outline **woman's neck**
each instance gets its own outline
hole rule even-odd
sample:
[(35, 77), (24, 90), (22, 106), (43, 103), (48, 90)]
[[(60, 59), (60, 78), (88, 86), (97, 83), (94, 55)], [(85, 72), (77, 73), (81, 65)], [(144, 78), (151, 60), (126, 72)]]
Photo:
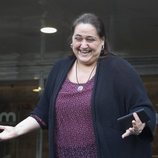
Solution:
[(76, 63), (78, 70), (83, 72), (87, 73), (93, 69), (95, 66), (96, 68), (97, 62), (94, 62), (90, 64), (86, 64), (81, 62), (76, 59), (75, 65)]
[(85, 83), (89, 80), (95, 75), (97, 63), (94, 63), (90, 65), (87, 65), (79, 63), (78, 60), (76, 60), (75, 65), (75, 71), (76, 79), (77, 83)]

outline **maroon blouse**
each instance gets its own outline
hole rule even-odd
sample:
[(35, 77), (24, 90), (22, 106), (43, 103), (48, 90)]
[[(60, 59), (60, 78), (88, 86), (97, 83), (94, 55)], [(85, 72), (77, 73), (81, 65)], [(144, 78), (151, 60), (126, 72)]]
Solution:
[(91, 98), (92, 90), (94, 82), (94, 76), (93, 78), (83, 85), (83, 90), (79, 92), (77, 90), (78, 84), (70, 82), (68, 79), (66, 79), (58, 95), (56, 103), (56, 150), (56, 157), (61, 158), (96, 158), (96, 150), (95, 137), (93, 128), (92, 117), (91, 107), (90, 102), (91, 104)]

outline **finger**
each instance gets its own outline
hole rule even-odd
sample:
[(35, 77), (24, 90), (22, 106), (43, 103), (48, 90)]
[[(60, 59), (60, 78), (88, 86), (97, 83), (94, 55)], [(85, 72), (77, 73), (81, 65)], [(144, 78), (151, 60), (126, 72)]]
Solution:
[(131, 133), (129, 129), (128, 128), (124, 134), (122, 134), (122, 137), (123, 139), (128, 136), (132, 134)]
[(135, 118), (136, 119), (132, 121), (132, 126), (133, 124), (134, 132), (135, 130), (137, 134), (139, 132), (137, 131), (142, 131), (144, 128), (146, 124), (141, 122), (141, 121), (136, 113), (133, 115)]
[(134, 120), (133, 119), (132, 124), (133, 128), (136, 130), (138, 130), (138, 123)]
[(136, 122), (141, 122), (141, 121), (137, 113), (135, 112), (134, 111), (133, 116)]
[(136, 131), (139, 130), (139, 129), (142, 124), (142, 123), (138, 115), (137, 116), (137, 112), (136, 114), (134, 111), (133, 116), (135, 120), (132, 121), (132, 124), (134, 128)]

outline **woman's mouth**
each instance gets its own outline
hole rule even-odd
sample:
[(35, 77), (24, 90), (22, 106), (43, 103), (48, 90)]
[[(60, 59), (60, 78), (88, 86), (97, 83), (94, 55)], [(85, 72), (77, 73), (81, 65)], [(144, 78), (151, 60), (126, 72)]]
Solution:
[(86, 55), (92, 52), (90, 51), (92, 50), (85, 50), (87, 51), (83, 50), (85, 51), (81, 50), (83, 51), (80, 50), (80, 53)]

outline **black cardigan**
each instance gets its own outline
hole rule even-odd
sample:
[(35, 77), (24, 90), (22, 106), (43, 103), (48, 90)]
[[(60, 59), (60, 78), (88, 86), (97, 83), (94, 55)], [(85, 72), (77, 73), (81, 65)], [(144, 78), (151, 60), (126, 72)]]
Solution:
[[(155, 127), (156, 122), (155, 113), (154, 109), (148, 97), (144, 87), (141, 80), (139, 76), (132, 66), (125, 60), (115, 55), (110, 54), (105, 57), (99, 59), (98, 62), (95, 78), (95, 82), (93, 90), (93, 94), (91, 102), (92, 110), (93, 122), (97, 145), (98, 158), (151, 158), (151, 145), (150, 143), (153, 137), (152, 133)], [(49, 136), (49, 158), (55, 158), (54, 130), (55, 122), (55, 105), (57, 96), (60, 89), (67, 75), (75, 60), (75, 56), (70, 56), (61, 60), (55, 64), (48, 77), (45, 89), (37, 105), (32, 114), (38, 116), (42, 121), (39, 122), (42, 127), (47, 127)], [(126, 131), (121, 130), (117, 122), (117, 118), (124, 115), (142, 108), (143, 107), (149, 116), (150, 120), (146, 127), (143, 131), (139, 136), (132, 135), (124, 139), (121, 138), (122, 133)]]

